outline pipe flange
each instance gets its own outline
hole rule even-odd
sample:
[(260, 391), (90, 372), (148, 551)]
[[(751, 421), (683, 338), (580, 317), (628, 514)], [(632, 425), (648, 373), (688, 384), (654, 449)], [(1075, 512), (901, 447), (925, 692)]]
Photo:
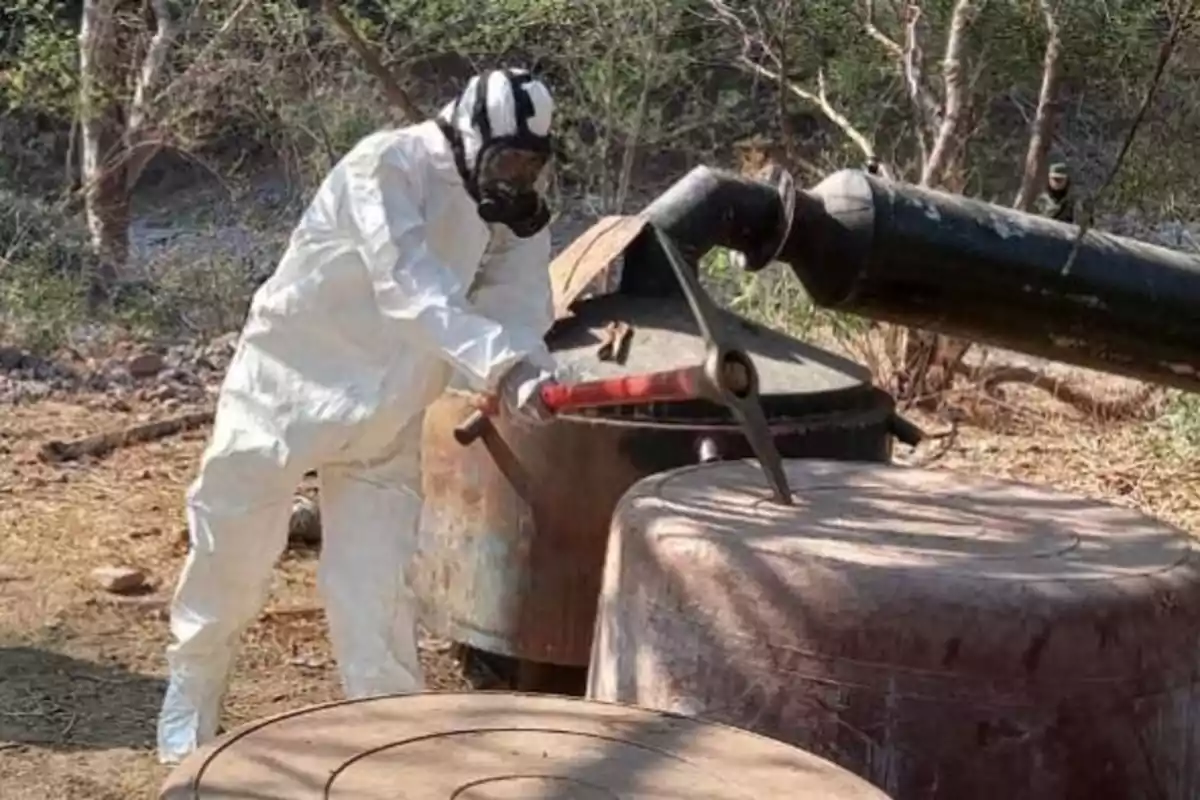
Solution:
[(796, 201), (795, 180), (789, 171), (777, 165), (772, 165), (764, 169), (759, 180), (764, 183), (773, 183), (779, 196), (780, 202), (774, 233), (763, 241), (761, 245), (752, 252), (742, 253), (744, 261), (741, 266), (745, 271), (753, 273), (760, 271), (776, 260), (788, 239), (794, 221)]

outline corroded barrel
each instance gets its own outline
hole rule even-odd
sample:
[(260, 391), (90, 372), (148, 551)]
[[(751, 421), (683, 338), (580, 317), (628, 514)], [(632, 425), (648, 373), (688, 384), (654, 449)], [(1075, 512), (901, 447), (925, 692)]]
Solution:
[(772, 503), (756, 468), (744, 462), (687, 467), (641, 481), (624, 496), (613, 517), (588, 696), (707, 717), (758, 731), (827, 757), (903, 800), (1192, 800), (1200, 795), (1200, 715), (1196, 653), (1200, 651), (1200, 562), (1190, 536), (1134, 511), (1019, 483), (884, 465), (790, 460), (787, 467), (797, 504), (788, 508)]

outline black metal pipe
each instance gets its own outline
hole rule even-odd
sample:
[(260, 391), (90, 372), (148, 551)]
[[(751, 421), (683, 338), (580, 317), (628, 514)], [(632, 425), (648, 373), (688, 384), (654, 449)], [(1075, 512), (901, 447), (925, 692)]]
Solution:
[(918, 425), (894, 412), (889, 420), (888, 428), (893, 437), (903, 444), (914, 448), (920, 445), (925, 439), (925, 433)]
[[(746, 255), (748, 269), (755, 270), (770, 262), (782, 244), (791, 212), (786, 206), (795, 192), (788, 177), (786, 185), (775, 186), (727, 171), (699, 165), (652, 202), (641, 213), (674, 241), (688, 262), (695, 267), (701, 257), (715, 247), (729, 248)], [(625, 253), (626, 263), (637, 264), (636, 269), (623, 270), (619, 292), (639, 296), (664, 296), (678, 293), (678, 283), (652, 237), (642, 236), (628, 247)]]
[(1079, 228), (982, 202), (878, 178), (857, 170), (843, 170), (798, 196), (791, 233), (778, 258), (788, 263), (817, 305), (961, 337), (1030, 354), (1200, 392), (1200, 259), (1176, 251), (1098, 231), (1089, 231), (1071, 258)]
[[(676, 241), (692, 264), (715, 246), (745, 253), (749, 270), (775, 259), (788, 264), (818, 306), (957, 336), (1034, 355), (1200, 392), (1200, 258), (1100, 231), (1089, 231), (1072, 257), (1079, 228), (999, 206), (880, 178), (859, 170), (842, 170), (809, 191), (795, 192), (788, 183), (775, 186), (733, 173), (699, 166), (641, 212)], [(679, 290), (652, 237), (643, 236), (626, 250), (626, 262), (637, 268), (622, 270), (621, 293), (663, 297)]]

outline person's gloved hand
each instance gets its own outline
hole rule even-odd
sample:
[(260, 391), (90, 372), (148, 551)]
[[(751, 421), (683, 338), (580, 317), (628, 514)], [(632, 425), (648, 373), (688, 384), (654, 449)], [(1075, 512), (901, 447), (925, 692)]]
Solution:
[(554, 382), (554, 374), (527, 361), (520, 361), (506, 373), (499, 386), (499, 395), (506, 408), (512, 413), (523, 419), (539, 424), (550, 421), (554, 415), (541, 401), (540, 392), (542, 387)]

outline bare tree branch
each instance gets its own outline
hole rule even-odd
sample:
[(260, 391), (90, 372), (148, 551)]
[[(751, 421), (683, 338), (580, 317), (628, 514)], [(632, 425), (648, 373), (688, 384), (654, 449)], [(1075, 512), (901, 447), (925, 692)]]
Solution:
[(793, 95), (814, 105), (862, 151), (865, 157), (870, 158), (875, 156), (874, 144), (854, 126), (852, 122), (834, 107), (828, 98), (824, 72), (819, 70), (817, 76), (817, 89), (815, 93), (781, 76), (775, 71), (756, 63), (742, 56), (739, 60), (739, 65), (750, 72), (780, 83)]
[[(910, 2), (906, 7), (906, 15), (904, 29), (904, 43), (899, 48), (899, 62), (904, 76), (909, 98), (916, 112), (918, 123), (932, 135), (941, 123), (943, 110), (936, 94), (932, 88), (924, 70), (924, 53), (921, 43), (923, 39), (921, 32), (921, 7), (915, 2)], [(923, 137), (923, 147), (928, 146)]]
[[(965, 60), (966, 35), (982, 0), (956, 0), (952, 10), (942, 62), (943, 103), (933, 112), (922, 99), (922, 89), (927, 86), (923, 70), (921, 26), (922, 11), (919, 2), (912, 0), (907, 7), (903, 68), (914, 102), (923, 114), (932, 144), (923, 135), (919, 137), (923, 158), (919, 184), (932, 187), (945, 186), (952, 177), (952, 170), (960, 164), (968, 132), (962, 130), (969, 108), (968, 98), (970, 89), (966, 75)], [(961, 362), (971, 345), (967, 342), (917, 329), (907, 329), (902, 370), (899, 376), (899, 395), (904, 401), (926, 403), (945, 389), (953, 379), (953, 365)], [(962, 190), (960, 185), (945, 187), (952, 190)]]
[(906, 18), (904, 28), (904, 44), (901, 51), (900, 67), (905, 80), (909, 100), (914, 112), (916, 125), (915, 132), (921, 155), (922, 168), (930, 158), (931, 140), (940, 125), (942, 111), (939, 103), (928, 86), (924, 70), (924, 56), (920, 31), (921, 9), (914, 3), (906, 7)]
[(187, 83), (200, 72), (199, 68), (209, 62), (217, 47), (232, 30), (242, 15), (250, 8), (256, 5), (252, 0), (243, 0), (225, 19), (221, 26), (182, 72), (158, 92), (150, 106), (156, 106), (174, 92)]
[(400, 85), (393, 74), (383, 63), (378, 49), (364, 39), (341, 9), (337, 0), (323, 0), (322, 5), (323, 10), (351, 48), (360, 58), (369, 72), (380, 82), (389, 101), (400, 113), (405, 122), (414, 123), (423, 118), (424, 114), (410, 96)]
[(156, 27), (155, 32), (148, 46), (135, 86), (127, 117), (127, 128), (131, 130), (139, 130), (146, 124), (151, 92), (156, 89), (165, 72), (166, 62), (176, 31), (176, 26), (168, 0), (151, 0), (150, 4), (154, 14)]
[[(723, 23), (739, 32), (743, 40), (742, 51), (734, 62), (747, 72), (777, 83), (793, 95), (815, 106), (855, 144), (869, 160), (876, 156), (874, 143), (829, 101), (823, 69), (817, 72), (817, 91), (813, 92), (790, 80), (782, 72), (780, 56), (766, 42), (761, 34), (750, 32), (739, 16), (722, 0), (708, 0), (709, 5)], [(756, 50), (777, 66), (774, 70), (751, 57), (750, 53)]]
[(1057, 14), (1059, 3), (1052, 5), (1049, 0), (1038, 0), (1047, 31), (1047, 38), (1044, 52), (1042, 80), (1037, 107), (1030, 127), (1031, 131), (1025, 158), (1021, 185), (1012, 206), (1018, 210), (1029, 211), (1045, 178), (1046, 158), (1050, 147), (1057, 115), (1057, 97), (1062, 47), (1061, 32)]
[(967, 31), (974, 20), (976, 8), (974, 0), (957, 0), (953, 9), (943, 60), (944, 102), (941, 120), (929, 156), (922, 171), (921, 185), (931, 185), (943, 180), (957, 149), (961, 146), (959, 129), (966, 109), (966, 96), (967, 88), (964, 78), (964, 50)]
[(136, 81), (133, 95), (126, 117), (124, 143), (128, 159), (125, 170), (125, 183), (128, 189), (132, 189), (149, 162), (158, 151), (158, 146), (149, 141), (147, 126), (150, 110), (150, 95), (161, 82), (166, 71), (168, 57), (174, 43), (177, 27), (168, 0), (149, 0), (155, 18), (156, 30), (149, 44)]
[(92, 247), (100, 261), (98, 278), (102, 284), (111, 283), (117, 276), (117, 271), (125, 262), (128, 252), (128, 223), (123, 174), (112, 174), (106, 162), (112, 152), (121, 149), (120, 103), (114, 92), (120, 72), (120, 55), (116, 37), (116, 0), (86, 0), (83, 6), (79, 37), (79, 97), (82, 140), (81, 157), (85, 199), (85, 214)]
[(864, 0), (864, 28), (868, 35), (882, 46), (894, 57), (898, 60), (903, 60), (905, 56), (905, 50), (900, 44), (882, 32), (876, 22), (876, 16), (874, 0)]
[(658, 67), (659, 54), (655, 46), (660, 33), (660, 16), (656, 4), (650, 4), (645, 11), (651, 16), (650, 27), (651, 34), (650, 45), (645, 51), (642, 69), (642, 84), (628, 134), (623, 144), (623, 149), (615, 196), (613, 205), (617, 213), (622, 213), (629, 196), (641, 132), (648, 110), (654, 75)]
[(998, 388), (1006, 384), (1023, 384), (1042, 390), (1058, 400), (1090, 416), (1109, 421), (1129, 419), (1138, 416), (1153, 400), (1162, 395), (1162, 388), (1154, 385), (1145, 384), (1120, 397), (1110, 398), (1099, 397), (1071, 383), (1065, 378), (1058, 378), (1028, 367), (1005, 364), (973, 366), (960, 363), (953, 366), (956, 372), (979, 384), (987, 394), (994, 395)]
[(1091, 228), (1095, 208), (1101, 196), (1110, 186), (1119, 172), (1155, 96), (1178, 43), (1184, 32), (1196, 22), (1195, 15), (1196, 5), (1195, 0), (1181, 0), (1171, 17), (1170, 28), (1160, 47), (1153, 72), (1143, 95), (1141, 102), (1114, 161), (1103, 183), (1092, 195), (1086, 205), (1084, 218), (1080, 222), (1080, 228), (1061, 272), (1066, 276), (1073, 267), (1083, 240)]

